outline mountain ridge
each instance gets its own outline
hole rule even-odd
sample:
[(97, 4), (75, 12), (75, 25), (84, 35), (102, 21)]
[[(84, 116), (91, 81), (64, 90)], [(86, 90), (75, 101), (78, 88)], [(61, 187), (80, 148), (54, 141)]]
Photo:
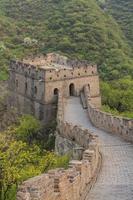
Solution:
[(97, 63), (100, 76), (104, 81), (101, 85), (102, 101), (104, 105), (107, 105), (106, 111), (114, 112), (114, 109), (121, 114), (125, 116), (132, 116), (133, 108), (132, 104), (133, 94), (132, 86), (133, 82), (133, 66), (132, 49), (122, 29), (110, 13), (109, 9), (107, 9), (107, 2), (102, 0), (99, 5), (96, 0), (35, 0), (24, 0), (20, 2), (19, 0), (0, 0), (0, 58), (0, 79), (7, 80), (7, 72), (10, 59), (20, 59), (32, 54), (35, 55), (42, 53), (57, 52), (72, 58), (75, 58), (80, 60), (85, 59), (93, 63)]
[[(126, 39), (117, 24), (111, 16), (104, 12), (100, 8), (94, 0), (79, 0), (78, 2), (75, 0), (62, 1), (58, 0), (55, 1), (51, 0), (45, 0), (29, 1), (25, 0), (21, 2), (17, 0), (0, 0), (0, 7), (5, 18), (9, 20), (15, 27), (13, 30), (15, 37), (9, 36), (2, 41), (9, 52), (9, 57), (23, 57), (31, 52), (32, 53), (45, 53), (53, 51), (58, 51), (73, 57), (80, 59), (85, 59), (98, 64), (100, 73), (102, 78), (111, 80), (112, 79), (120, 78), (132, 72), (132, 66), (131, 51)], [(34, 39), (38, 42), (34, 47), (31, 45), (23, 46), (24, 41), (27, 37), (33, 41)], [(10, 30), (12, 30), (11, 26)]]

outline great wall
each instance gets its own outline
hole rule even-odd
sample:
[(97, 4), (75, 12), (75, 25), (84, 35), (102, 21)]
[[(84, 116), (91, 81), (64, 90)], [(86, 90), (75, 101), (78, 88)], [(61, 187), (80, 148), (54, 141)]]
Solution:
[[(54, 55), (53, 63), (56, 63), (58, 57), (58, 64), (57, 71), (54, 67), (43, 70), (43, 78), (41, 71), (37, 70), (37, 75), (35, 80), (32, 80), (35, 75), (34, 73), (24, 76), (25, 70), (29, 70), (28, 67), (24, 68), (18, 62), (13, 62), (11, 65), (11, 78), (14, 78), (15, 82), (10, 87), (12, 94), (15, 94), (16, 99), (15, 103), (23, 113), (24, 111), (24, 105), (28, 102), (27, 106), (32, 105), (34, 113), (33, 114), (39, 118), (40, 114), (38, 113), (40, 105), (44, 106), (44, 114), (46, 104), (50, 106), (46, 113), (53, 112), (53, 106), (57, 111), (56, 147), (57, 153), (65, 153), (69, 148), (69, 143), (71, 143), (72, 151), (74, 160), (70, 161), (68, 170), (60, 169), (51, 170), (47, 173), (30, 179), (22, 183), (19, 187), (17, 195), (17, 200), (108, 200), (133, 200), (133, 181), (132, 177), (133, 171), (133, 120), (114, 116), (110, 114), (100, 111), (101, 102), (99, 88), (99, 80), (96, 67), (95, 65), (93, 72), (91, 64), (88, 66), (86, 62), (70, 62), (65, 58), (59, 57)], [(16, 67), (23, 68), (21, 73), (16, 72)], [(22, 82), (21, 89), (21, 95), (18, 91), (18, 86)], [(32, 63), (36, 64), (40, 63), (39, 59), (32, 61)], [(31, 83), (31, 79), (33, 84), (34, 96), (31, 92), (32, 88)], [(42, 65), (46, 65), (46, 59), (40, 64)], [(25, 91), (27, 84), (31, 89)], [(10, 97), (11, 103), (14, 103), (14, 99)], [(43, 79), (43, 81), (40, 81), (40, 74)], [(77, 64), (77, 69), (72, 67)], [(35, 90), (37, 86), (37, 97)], [(51, 64), (51, 54), (49, 58)], [(63, 67), (67, 65), (68, 69)], [(41, 83), (45, 81), (45, 85)], [(46, 121), (45, 117), (42, 121)], [(49, 114), (49, 120), (51, 115)]]
[[(62, 133), (61, 136), (70, 139), (75, 138), (75, 142), (81, 145), (84, 149), (81, 161), (75, 160), (70, 161), (68, 170), (59, 169), (50, 171), (46, 174), (38, 177), (33, 178), (27, 181), (20, 187), (17, 195), (17, 199), (30, 200), (40, 199), (41, 200), (46, 199), (50, 200), (54, 200), (58, 199), (61, 200), (65, 199), (72, 200), (85, 199), (87, 193), (93, 184), (98, 173), (101, 161), (101, 157), (99, 151), (97, 137), (94, 136), (87, 130), (77, 126), (73, 126), (72, 124), (64, 122), (63, 117), (64, 119), (63, 108), (63, 98), (60, 94), (59, 96), (57, 120), (58, 125), (57, 130), (58, 134)], [(77, 138), (77, 136), (77, 130), (79, 134)], [(85, 137), (83, 137), (84, 135), (85, 133)]]
[(89, 116), (90, 119), (93, 124), (97, 127), (111, 133), (116, 134), (122, 137), (126, 140), (130, 142), (133, 142), (133, 121), (132, 119), (121, 117), (111, 115), (113, 114), (103, 112), (98, 109), (93, 105), (91, 103), (91, 98), (90, 96), (88, 87), (84, 87), (84, 92), (86, 100)]

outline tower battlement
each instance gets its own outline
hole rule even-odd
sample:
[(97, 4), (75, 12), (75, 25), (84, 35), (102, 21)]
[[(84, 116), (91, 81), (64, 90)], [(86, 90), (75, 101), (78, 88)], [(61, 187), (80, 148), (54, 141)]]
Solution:
[(31, 114), (35, 114), (39, 118), (43, 118), (38, 116), (44, 116), (44, 112), (49, 119), (51, 115), (53, 115), (51, 110), (54, 109), (57, 102), (58, 96), (58, 92), (60, 91), (64, 97), (68, 97), (72, 95), (75, 96), (79, 96), (82, 90), (84, 85), (89, 85), (90, 89), (90, 93), (93, 98), (99, 98), (99, 79), (97, 71), (97, 66), (91, 64), (86, 61), (71, 60), (65, 56), (63, 56), (54, 53), (50, 53), (50, 54), (38, 56), (39, 57), (29, 57), (21, 61), (15, 60), (11, 61), (10, 66), (10, 72), (9, 87), (12, 94), (12, 103), (19, 108), (21, 112), (27, 112)]

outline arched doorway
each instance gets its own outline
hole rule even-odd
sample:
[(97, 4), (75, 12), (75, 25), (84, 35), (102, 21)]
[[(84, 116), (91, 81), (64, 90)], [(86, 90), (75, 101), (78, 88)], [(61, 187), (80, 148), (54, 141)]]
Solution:
[(88, 84), (88, 87), (90, 93), (90, 84)]
[(57, 89), (59, 88), (55, 88), (54, 91), (54, 95), (58, 95), (59, 90)]
[(72, 82), (69, 86), (69, 92), (70, 96), (74, 96), (75, 94), (75, 87), (73, 83)]
[(89, 94), (89, 98), (90, 96), (90, 84), (88, 84)]
[(55, 88), (53, 92), (54, 94), (54, 102), (57, 103), (58, 102), (58, 98), (59, 90), (58, 88)]

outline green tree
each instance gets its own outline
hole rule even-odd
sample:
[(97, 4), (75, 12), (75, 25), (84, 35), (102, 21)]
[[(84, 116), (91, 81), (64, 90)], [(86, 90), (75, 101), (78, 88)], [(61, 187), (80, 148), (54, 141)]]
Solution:
[[(36, 146), (34, 146), (30, 148), (29, 147), (27, 144), (21, 141), (15, 141), (11, 136), (7, 135), (0, 134), (0, 191), (1, 199), (4, 199), (2, 200), (8, 199), (8, 193), (14, 185), (17, 186), (20, 182), (24, 180), (24, 176), (23, 175), (24, 173), (28, 175), (29, 176), (25, 176), (26, 178), (34, 176), (40, 173), (42, 173), (37, 169), (39, 168), (35, 168), (34, 165), (37, 166), (39, 153), (39, 148)], [(31, 168), (33, 169), (34, 167), (34, 170), (31, 170)]]
[(28, 142), (28, 144), (31, 144), (33, 139), (34, 139), (35, 134), (38, 134), (39, 130), (40, 132), (41, 127), (41, 123), (34, 117), (30, 115), (26, 115), (22, 116), (19, 120), (18, 125), (12, 129), (12, 131), (16, 136), (17, 137), (22, 140), (26, 142)]

